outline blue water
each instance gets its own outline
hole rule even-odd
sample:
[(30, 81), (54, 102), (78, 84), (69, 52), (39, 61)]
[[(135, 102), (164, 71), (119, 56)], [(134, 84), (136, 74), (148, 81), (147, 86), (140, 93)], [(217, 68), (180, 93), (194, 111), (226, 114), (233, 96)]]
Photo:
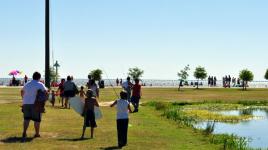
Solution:
[[(249, 146), (253, 148), (268, 148), (268, 113), (263, 110), (254, 110), (252, 115), (257, 117), (257, 118), (247, 121), (243, 121), (239, 123), (235, 124), (226, 123), (220, 122), (216, 122), (215, 125), (214, 133), (219, 134), (227, 133), (228, 134), (233, 134), (250, 139)], [(234, 115), (239, 115), (239, 111), (238, 110), (228, 111), (223, 112), (223, 114)], [(198, 128), (205, 128), (208, 122), (204, 122), (197, 125)]]
[[(179, 85), (179, 81), (177, 80), (166, 80), (148, 79), (144, 79), (143, 81), (142, 79), (142, 84), (145, 84), (146, 86), (163, 87), (178, 87)], [(254, 81), (249, 83), (249, 87), (254, 88), (266, 88), (268, 85), (268, 81)], [(86, 85), (87, 81), (87, 79), (75, 79), (74, 82), (79, 86)], [(116, 84), (116, 83), (115, 79), (104, 79), (105, 83), (106, 86), (110, 86), (112, 84), (114, 87)], [(11, 78), (0, 78), (0, 85), (9, 85), (10, 79)], [(202, 87), (208, 87), (207, 81), (205, 80), (201, 81), (198, 82), (203, 84), (199, 86)], [(222, 81), (219, 80), (217, 83), (217, 87), (222, 87)], [(196, 80), (188, 80), (189, 84), (192, 82), (196, 82)], [(24, 80), (22, 79), (18, 79), (22, 81)]]

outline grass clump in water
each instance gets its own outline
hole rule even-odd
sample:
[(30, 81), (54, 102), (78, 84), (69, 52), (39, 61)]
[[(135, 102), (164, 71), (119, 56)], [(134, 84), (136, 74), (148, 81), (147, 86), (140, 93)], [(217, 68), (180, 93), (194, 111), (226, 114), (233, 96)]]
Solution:
[(173, 108), (167, 109), (165, 110), (163, 116), (165, 116), (169, 119), (171, 119), (177, 122), (181, 125), (183, 125), (193, 127), (193, 125), (197, 123), (197, 122), (196, 118), (195, 118), (191, 116), (186, 115), (182, 109), (181, 107), (176, 107), (178, 108)]
[(226, 150), (251, 150), (251, 148), (249, 148), (248, 144), (250, 141), (251, 140), (244, 137), (240, 137), (233, 134), (230, 135), (226, 134), (218, 134), (216, 135), (211, 135), (210, 139), (211, 143), (218, 144), (222, 144), (223, 142), (223, 149)]
[(187, 109), (189, 110), (184, 110), (185, 114), (188, 116), (190, 116), (202, 121), (203, 120), (207, 120), (221, 122), (229, 122), (234, 123), (238, 122), (242, 120), (248, 120), (253, 118), (253, 115), (248, 114), (244, 115), (238, 115), (240, 116), (232, 115), (225, 115), (215, 112), (214, 112), (207, 110), (191, 110)]

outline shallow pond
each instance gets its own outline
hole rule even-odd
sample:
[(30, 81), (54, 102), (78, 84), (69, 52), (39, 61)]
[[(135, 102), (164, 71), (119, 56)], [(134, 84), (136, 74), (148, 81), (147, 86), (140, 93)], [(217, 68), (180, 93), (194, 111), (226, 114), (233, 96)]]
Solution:
[[(225, 115), (240, 115), (243, 113), (251, 113), (254, 117), (254, 119), (246, 121), (242, 121), (238, 123), (233, 124), (229, 123), (217, 122), (215, 124), (214, 132), (212, 133), (221, 134), (225, 133), (229, 134), (233, 134), (237, 135), (241, 137), (245, 137), (250, 139), (249, 146), (253, 148), (268, 148), (268, 111), (262, 110), (258, 109), (260, 110), (252, 110), (244, 112), (244, 111), (233, 110), (231, 111), (224, 111), (218, 112)], [(207, 122), (202, 122), (195, 126), (199, 128), (205, 129), (207, 125)]]

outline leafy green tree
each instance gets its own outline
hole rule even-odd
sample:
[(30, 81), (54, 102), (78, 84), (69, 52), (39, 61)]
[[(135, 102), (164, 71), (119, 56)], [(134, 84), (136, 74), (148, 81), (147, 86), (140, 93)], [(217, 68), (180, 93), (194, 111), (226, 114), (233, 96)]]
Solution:
[(267, 69), (264, 77), (267, 81), (268, 79), (268, 69)]
[(197, 80), (198, 81), (197, 84), (197, 88), (198, 90), (199, 80), (199, 79), (203, 80), (204, 79), (207, 77), (207, 73), (204, 67), (199, 66), (195, 69), (194, 76)]
[(102, 70), (98, 69), (94, 69), (96, 70), (92, 70), (89, 74), (92, 78), (93, 79), (96, 81), (100, 81), (102, 78), (102, 74), (103, 74)]
[(253, 73), (247, 69), (243, 69), (245, 70), (240, 71), (239, 77), (240, 77), (241, 80), (242, 78), (242, 82), (243, 90), (246, 90), (246, 88), (248, 84), (248, 82), (252, 81), (254, 77)]
[(129, 70), (128, 75), (133, 79), (140, 79), (142, 76), (144, 72), (144, 71), (138, 68), (139, 67), (135, 67), (133, 68), (129, 68)]
[(49, 72), (50, 70), (49, 77), (51, 82), (56, 82), (59, 77), (60, 77), (56, 72), (55, 68), (54, 67), (50, 67)]
[(190, 70), (189, 63), (188, 65), (183, 68), (185, 69), (179, 70), (181, 71), (177, 73), (177, 74), (179, 78), (180, 83), (179, 84), (179, 91), (182, 85), (182, 83), (186, 81), (189, 75), (188, 72)]

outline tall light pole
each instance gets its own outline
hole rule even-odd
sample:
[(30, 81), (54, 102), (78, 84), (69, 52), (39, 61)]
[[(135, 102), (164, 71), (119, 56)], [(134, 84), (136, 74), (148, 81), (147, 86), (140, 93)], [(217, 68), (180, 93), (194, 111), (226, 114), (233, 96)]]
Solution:
[(50, 88), (50, 37), (49, 30), (50, 32), (49, 23), (49, 19), (50, 21), (49, 17), (50, 13), (49, 14), (50, 6), (50, 0), (45, 0), (45, 83), (46, 87)]

